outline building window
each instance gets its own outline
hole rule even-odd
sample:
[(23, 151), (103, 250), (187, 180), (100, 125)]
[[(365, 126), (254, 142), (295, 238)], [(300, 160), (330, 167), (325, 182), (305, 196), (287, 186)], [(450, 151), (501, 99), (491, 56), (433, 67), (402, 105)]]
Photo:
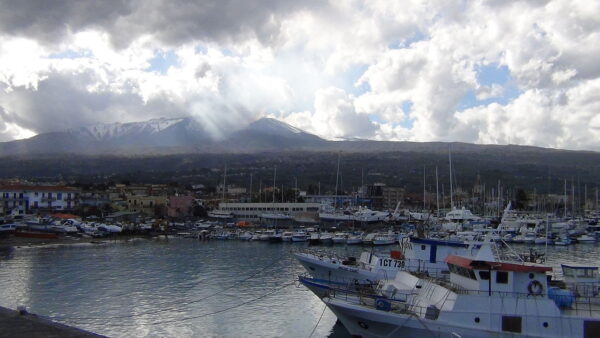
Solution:
[(57, 198), (58, 200), (62, 200), (62, 193), (57, 193)]

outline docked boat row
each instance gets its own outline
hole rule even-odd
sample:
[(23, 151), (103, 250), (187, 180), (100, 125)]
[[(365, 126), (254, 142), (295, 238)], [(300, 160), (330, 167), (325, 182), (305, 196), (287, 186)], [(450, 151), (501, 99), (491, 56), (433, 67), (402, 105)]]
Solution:
[(540, 262), (534, 263), (509, 248), (502, 248), (489, 235), (483, 241), (455, 242), (416, 238), (409, 238), (400, 252), (392, 251), (388, 257), (364, 252), (359, 259), (343, 259), (300, 253), (295, 256), (307, 270), (308, 275), (299, 277), (299, 282), (315, 293), (337, 317), (352, 336), (369, 337), (509, 337), (518, 336), (541, 337), (597, 337), (600, 333), (600, 279), (597, 267), (562, 265), (562, 278), (557, 280), (552, 268)]
[(266, 229), (262, 230), (228, 230), (221, 228), (217, 228), (210, 231), (207, 235), (207, 239), (228, 240), (238, 240), (280, 242), (307, 242), (311, 244), (336, 245), (366, 245), (381, 246), (398, 244), (404, 238), (408, 237), (410, 234), (403, 233), (399, 233), (389, 230), (386, 232), (376, 232), (366, 234), (362, 232), (321, 232), (312, 228), (289, 230)]

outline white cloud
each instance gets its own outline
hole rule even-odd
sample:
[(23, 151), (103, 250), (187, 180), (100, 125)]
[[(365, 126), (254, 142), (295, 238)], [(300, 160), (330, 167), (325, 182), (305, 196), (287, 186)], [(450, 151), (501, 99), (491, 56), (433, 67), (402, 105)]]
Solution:
[[(328, 138), (349, 137), (425, 141), (437, 140), (494, 143), (517, 143), (577, 149), (600, 149), (598, 83), (600, 75), (600, 3), (592, 1), (551, 0), (545, 1), (416, 1), (361, 0), (321, 2), (263, 1), (248, 3), (218, 1), (208, 5), (186, 0), (137, 2), (115, 0), (92, 5), (55, 1), (51, 9), (11, 2), (0, 4), (0, 106), (3, 110), (0, 128), (0, 141), (42, 132), (93, 122), (132, 121), (161, 116), (194, 115), (216, 138), (261, 116), (274, 116)], [(478, 70), (489, 65), (503, 66), (511, 74), (508, 82), (481, 79)], [(151, 70), (151, 61), (158, 55), (173, 55), (178, 60), (163, 72)], [(17, 19), (22, 17), (40, 17), (36, 22)]]

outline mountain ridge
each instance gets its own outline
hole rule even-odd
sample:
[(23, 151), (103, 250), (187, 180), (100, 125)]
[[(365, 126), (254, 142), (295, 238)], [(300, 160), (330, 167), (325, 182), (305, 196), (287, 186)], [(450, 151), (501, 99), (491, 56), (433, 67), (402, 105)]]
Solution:
[(5, 142), (0, 142), (0, 157), (54, 155), (74, 154), (81, 155), (117, 155), (122, 156), (139, 155), (143, 156), (194, 153), (248, 153), (302, 151), (331, 152), (336, 151), (373, 153), (382, 152), (404, 152), (447, 153), (451, 147), (453, 153), (462, 152), (500, 152), (533, 153), (573, 152), (599, 154), (590, 150), (568, 150), (531, 146), (511, 145), (477, 144), (461, 142), (433, 142), (381, 141), (360, 139), (340, 140), (327, 140), (281, 121), (273, 118), (261, 118), (236, 131), (232, 132), (221, 140), (215, 140), (203, 125), (191, 117), (178, 117), (176, 118), (158, 118), (145, 121), (122, 123), (98, 123), (61, 131), (40, 134), (27, 139)]

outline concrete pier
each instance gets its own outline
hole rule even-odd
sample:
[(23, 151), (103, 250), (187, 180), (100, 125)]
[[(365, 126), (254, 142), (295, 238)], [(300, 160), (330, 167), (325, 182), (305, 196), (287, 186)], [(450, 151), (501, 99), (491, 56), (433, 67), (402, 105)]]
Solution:
[(49, 338), (68, 337), (105, 337), (90, 332), (58, 323), (52, 321), (36, 315), (0, 307), (0, 337), (41, 337)]

